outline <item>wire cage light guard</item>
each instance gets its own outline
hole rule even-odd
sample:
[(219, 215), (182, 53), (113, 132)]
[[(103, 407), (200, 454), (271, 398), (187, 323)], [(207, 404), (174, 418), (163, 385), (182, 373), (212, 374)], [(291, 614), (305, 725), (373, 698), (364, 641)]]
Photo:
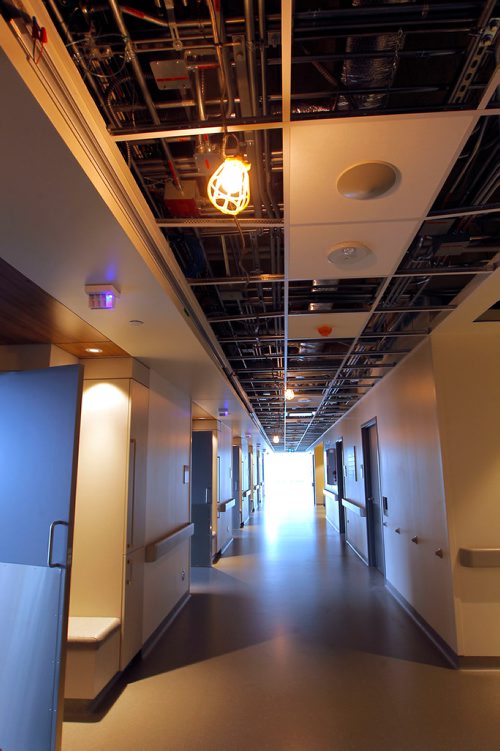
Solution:
[(212, 204), (220, 211), (225, 214), (236, 216), (248, 206), (250, 198), (250, 189), (248, 172), (251, 165), (238, 156), (226, 156), (224, 161), (213, 174), (208, 183), (208, 197)]

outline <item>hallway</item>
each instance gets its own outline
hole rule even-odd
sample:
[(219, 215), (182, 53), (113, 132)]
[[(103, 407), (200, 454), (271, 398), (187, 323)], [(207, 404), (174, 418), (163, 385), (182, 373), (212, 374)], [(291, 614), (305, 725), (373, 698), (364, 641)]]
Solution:
[(213, 569), (193, 569), (192, 599), (151, 654), (142, 663), (137, 661), (127, 673), (127, 683), (115, 704), (98, 722), (64, 724), (63, 751), (262, 751), (327, 751), (394, 750), (487, 751), (499, 748), (500, 673), (491, 671), (458, 672), (448, 668), (443, 659), (386, 591), (380, 574), (365, 567), (325, 520), (324, 510), (293, 503), (285, 519), (269, 499)]

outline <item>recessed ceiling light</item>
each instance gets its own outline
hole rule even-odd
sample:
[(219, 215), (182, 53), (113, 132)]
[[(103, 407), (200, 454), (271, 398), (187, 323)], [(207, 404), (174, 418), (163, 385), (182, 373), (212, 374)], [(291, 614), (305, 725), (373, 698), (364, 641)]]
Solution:
[(400, 183), (400, 171), (393, 165), (385, 162), (371, 161), (351, 166), (341, 174), (337, 182), (337, 188), (341, 195), (349, 199), (366, 200), (377, 198), (385, 195)]
[(135, 326), (142, 326), (144, 323), (144, 321), (136, 319), (133, 319), (129, 321), (130, 325)]
[(88, 353), (95, 354), (99, 354), (103, 352), (104, 351), (100, 348), (94, 347), (88, 347), (84, 350)]
[(310, 398), (302, 397), (298, 399), (298, 402), (304, 404), (312, 402)]
[(327, 256), (329, 262), (335, 265), (339, 268), (346, 268), (350, 269), (357, 268), (366, 268), (374, 264), (376, 259), (375, 254), (366, 246), (356, 241), (347, 241), (338, 243), (331, 248)]

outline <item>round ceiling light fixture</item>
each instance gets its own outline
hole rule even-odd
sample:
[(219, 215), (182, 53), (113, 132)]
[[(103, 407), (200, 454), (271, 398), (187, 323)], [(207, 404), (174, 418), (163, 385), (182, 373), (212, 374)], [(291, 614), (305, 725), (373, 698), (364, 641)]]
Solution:
[(327, 257), (329, 262), (341, 269), (364, 269), (373, 265), (376, 259), (375, 254), (367, 247), (361, 243), (356, 241), (346, 241), (336, 244), (330, 248)]
[(294, 399), (295, 395), (294, 389), (288, 388), (285, 391), (285, 400), (289, 401)]
[(274, 435), (272, 439), (272, 440), (274, 444), (278, 444), (280, 439), (278, 435)]
[(379, 161), (371, 161), (354, 165), (345, 170), (339, 177), (337, 181), (337, 188), (340, 194), (349, 199), (362, 200), (368, 200), (380, 197), (385, 195), (397, 187), (401, 178), (399, 170), (392, 164)]

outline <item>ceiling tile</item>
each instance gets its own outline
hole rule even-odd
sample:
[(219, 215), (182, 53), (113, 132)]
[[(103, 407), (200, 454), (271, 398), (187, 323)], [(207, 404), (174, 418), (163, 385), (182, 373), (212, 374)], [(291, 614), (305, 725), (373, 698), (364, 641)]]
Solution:
[[(418, 221), (384, 222), (342, 224), (302, 225), (292, 227), (290, 231), (290, 245), (289, 276), (290, 280), (307, 279), (328, 279), (378, 277), (388, 276), (396, 267), (403, 253), (405, 253), (420, 225)], [(327, 256), (330, 251), (337, 243), (355, 241), (361, 243), (373, 251), (373, 256), (366, 259), (361, 265), (341, 268), (336, 264), (329, 263)]]
[[(361, 221), (415, 218), (423, 215), (452, 165), (473, 122), (474, 114), (463, 114), (451, 118), (443, 116), (406, 116), (377, 117), (298, 123), (292, 123), (290, 141), (290, 193), (289, 220), (291, 224)], [(348, 168), (365, 161), (379, 161), (391, 163), (397, 167), (401, 175), (399, 184), (384, 196), (369, 200), (355, 200), (343, 197), (336, 189), (337, 178)]]

